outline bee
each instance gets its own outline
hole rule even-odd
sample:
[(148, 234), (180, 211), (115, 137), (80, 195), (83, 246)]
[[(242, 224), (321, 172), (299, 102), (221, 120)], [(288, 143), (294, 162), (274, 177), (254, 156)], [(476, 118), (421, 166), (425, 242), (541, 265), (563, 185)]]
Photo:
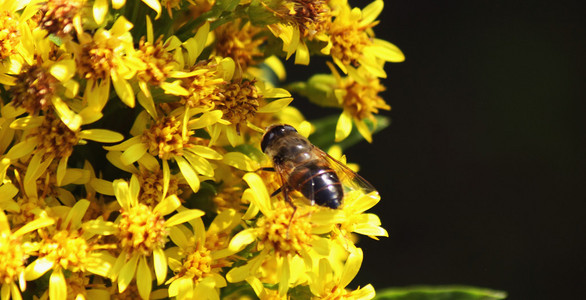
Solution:
[(344, 165), (317, 147), (310, 143), (308, 139), (299, 134), (295, 128), (289, 125), (273, 125), (268, 127), (261, 141), (261, 150), (270, 157), (274, 168), (281, 180), (282, 186), (274, 192), (272, 196), (282, 192), (286, 201), (292, 204), (288, 194), (294, 191), (298, 191), (314, 205), (315, 204), (335, 209), (341, 205), (346, 191), (359, 189), (367, 193), (374, 191), (374, 187), (367, 181)]

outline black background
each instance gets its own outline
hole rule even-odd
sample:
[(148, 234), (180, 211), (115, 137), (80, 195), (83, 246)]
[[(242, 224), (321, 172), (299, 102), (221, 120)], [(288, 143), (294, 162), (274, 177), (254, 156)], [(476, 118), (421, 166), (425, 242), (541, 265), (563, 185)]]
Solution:
[(376, 289), (419, 284), (464, 284), (506, 290), (510, 299), (577, 299), (583, 297), (586, 284), (585, 257), (586, 200), (583, 186), (585, 182), (584, 88), (584, 69), (585, 12), (572, 3), (536, 1), (387, 1), (376, 30), (377, 36), (396, 44), (406, 55), (406, 62), (387, 65), (388, 78), (382, 82), (389, 88), (383, 95), (393, 110), (382, 113), (392, 118), (391, 126), (375, 136), (373, 144), (362, 143), (347, 150), (348, 159), (361, 165), (361, 174), (379, 188), (383, 200), (370, 211), (378, 214), (391, 236), (378, 241), (362, 238), (359, 245), (364, 248), (365, 256), (362, 268), (353, 285), (373, 284)]

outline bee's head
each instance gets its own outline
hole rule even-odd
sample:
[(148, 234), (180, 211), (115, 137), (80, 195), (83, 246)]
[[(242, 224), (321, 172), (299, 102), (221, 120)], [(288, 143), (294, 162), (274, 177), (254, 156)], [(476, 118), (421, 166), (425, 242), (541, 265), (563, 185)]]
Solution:
[(284, 124), (282, 125), (272, 125), (268, 127), (264, 135), (263, 136), (261, 143), (261, 149), (264, 153), (266, 149), (274, 140), (275, 140), (285, 135), (293, 132), (297, 132), (297, 130), (293, 127), (289, 125)]

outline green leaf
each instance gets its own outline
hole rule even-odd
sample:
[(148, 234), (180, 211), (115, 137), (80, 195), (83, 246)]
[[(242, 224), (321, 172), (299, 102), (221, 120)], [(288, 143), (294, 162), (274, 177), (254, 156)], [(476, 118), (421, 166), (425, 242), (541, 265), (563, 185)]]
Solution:
[[(337, 120), (338, 122), (339, 115), (334, 115), (316, 120), (312, 120), (311, 122), (316, 128), (315, 132), (309, 136), (310, 141), (315, 145), (325, 151), (333, 145), (337, 145), (341, 147), (343, 151), (357, 143), (365, 140), (354, 125), (349, 137), (338, 143), (334, 142)], [(389, 126), (391, 122), (390, 118), (382, 115), (376, 115), (375, 117), (377, 121), (377, 127), (373, 133), (376, 133)], [(373, 127), (373, 123), (369, 120), (365, 118), (365, 122), (371, 131)], [(375, 136), (373, 140), (377, 140)]]
[(381, 291), (377, 291), (376, 300), (489, 300), (504, 299), (508, 296), (506, 292), (476, 287), (464, 286), (413, 286), (411, 287), (389, 288)]

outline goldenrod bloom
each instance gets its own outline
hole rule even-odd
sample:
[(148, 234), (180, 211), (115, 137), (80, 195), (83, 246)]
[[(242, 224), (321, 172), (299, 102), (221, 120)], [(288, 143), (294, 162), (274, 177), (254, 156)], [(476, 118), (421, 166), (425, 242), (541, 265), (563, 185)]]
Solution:
[[(258, 255), (248, 261), (245, 265), (234, 268), (226, 275), (229, 282), (236, 282), (245, 280), (250, 277), (255, 277), (264, 282), (278, 284), (279, 296), (284, 297), (291, 285), (302, 283), (308, 281), (304, 276), (312, 267), (312, 257), (316, 255), (328, 255), (331, 241), (320, 237), (313, 232), (313, 226), (311, 222), (311, 213), (314, 207), (308, 206), (298, 207), (294, 215), (294, 209), (283, 201), (272, 202), (265, 186), (260, 177), (254, 173), (249, 173), (243, 176), (250, 188), (244, 192), (243, 197), (249, 199), (251, 206), (256, 206), (263, 214), (257, 221), (255, 227), (246, 229), (236, 234), (230, 243), (230, 249), (240, 251), (249, 244), (256, 242), (256, 248)], [(266, 270), (265, 276), (262, 266), (264, 262), (276, 269), (272, 271)], [(253, 214), (247, 213), (245, 217), (252, 218)]]
[(223, 268), (231, 266), (232, 262), (227, 258), (236, 252), (228, 248), (232, 231), (240, 222), (242, 216), (235, 211), (227, 209), (220, 213), (210, 225), (207, 232), (200, 218), (190, 222), (193, 228), (193, 232), (185, 227), (178, 226), (171, 229), (170, 236), (173, 241), (178, 247), (172, 247), (167, 250), (169, 258), (169, 266), (176, 274), (166, 283), (170, 283), (169, 297), (175, 296), (179, 299), (219, 299), (219, 288), (226, 287), (226, 282), (221, 273)]
[(115, 260), (109, 253), (99, 250), (103, 247), (98, 244), (96, 236), (86, 234), (82, 228), (82, 220), (89, 205), (89, 200), (80, 200), (65, 214), (58, 217), (60, 221), (56, 227), (40, 231), (39, 235), (41, 239), (37, 253), (37, 259), (25, 268), (25, 280), (30, 281), (35, 280), (50, 270), (52, 270), (49, 287), (49, 296), (51, 300), (65, 300), (67, 296), (67, 285), (63, 271), (66, 270), (74, 273), (87, 271), (102, 276), (107, 276)]
[(312, 273), (312, 280), (310, 286), (312, 293), (316, 296), (312, 299), (325, 299), (329, 300), (350, 299), (365, 300), (374, 298), (375, 294), (373, 286), (369, 284), (364, 287), (351, 291), (346, 290), (346, 286), (351, 282), (358, 272), (362, 263), (363, 257), (363, 251), (359, 248), (355, 248), (350, 254), (341, 271), (336, 272), (330, 265), (328, 259), (321, 259), (314, 273)]
[(25, 260), (36, 251), (35, 246), (24, 236), (38, 229), (49, 226), (55, 223), (54, 219), (48, 217), (46, 213), (42, 213), (39, 217), (16, 230), (12, 232), (6, 216), (2, 210), (0, 210), (0, 259), (2, 262), (2, 268), (0, 268), (0, 294), (2, 300), (8, 300), (12, 297), (14, 299), (22, 299), (20, 292), (25, 290), (26, 286), (25, 273)]
[(190, 210), (184, 210), (166, 219), (164, 217), (179, 208), (181, 204), (176, 195), (169, 195), (153, 208), (139, 202), (138, 197), (140, 190), (138, 179), (134, 175), (130, 181), (130, 186), (125, 180), (117, 180), (113, 182), (116, 198), (121, 207), (121, 214), (114, 223), (97, 220), (90, 223), (87, 228), (96, 234), (109, 235), (113, 234), (119, 242), (120, 252), (111, 270), (108, 275), (112, 280), (117, 282), (119, 292), (124, 292), (135, 277), (140, 296), (144, 299), (148, 299), (151, 292), (152, 281), (151, 270), (153, 268), (158, 284), (162, 284), (165, 280), (167, 273), (167, 260), (164, 250), (168, 237), (170, 228), (195, 219), (205, 215), (203, 211), (194, 209)]
[(399, 62), (404, 61), (404, 55), (396, 46), (386, 41), (380, 39), (374, 38), (371, 28), (379, 23), (375, 20), (381, 12), (383, 8), (383, 0), (376, 0), (362, 9), (350, 7), (346, 0), (339, 0), (329, 4), (335, 6), (334, 11), (335, 19), (331, 22), (328, 33), (330, 38), (331, 46), (330, 54), (335, 63), (344, 73), (348, 73), (351, 69), (361, 67), (365, 68), (368, 72), (378, 77), (386, 77), (386, 76), (380, 61)]

